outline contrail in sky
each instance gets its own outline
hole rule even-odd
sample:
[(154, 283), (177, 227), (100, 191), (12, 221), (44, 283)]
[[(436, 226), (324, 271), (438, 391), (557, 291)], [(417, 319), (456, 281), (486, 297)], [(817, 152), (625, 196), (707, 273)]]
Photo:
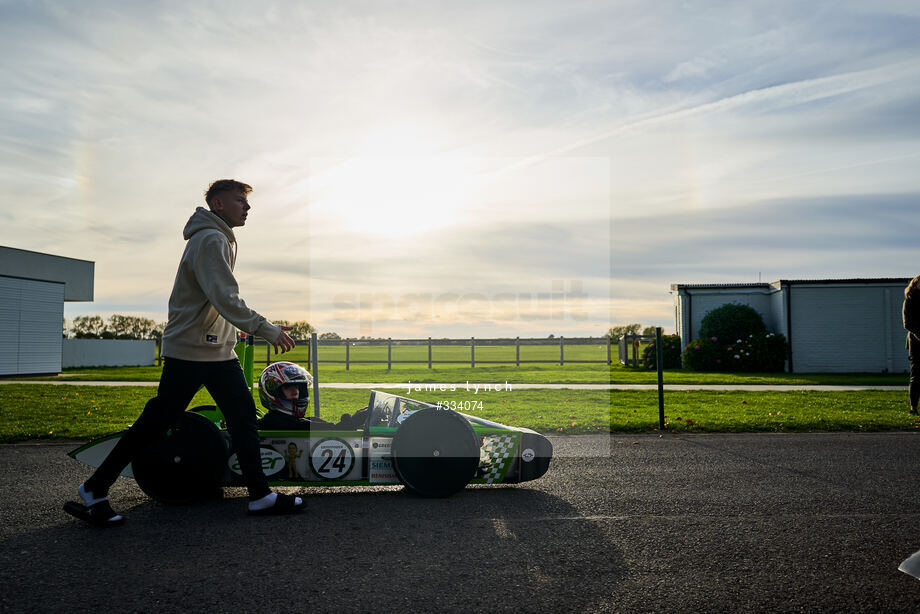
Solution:
[(670, 109), (641, 116), (604, 131), (558, 147), (549, 151), (527, 157), (489, 174), (490, 177), (498, 177), (519, 169), (531, 166), (549, 158), (569, 153), (580, 148), (638, 129), (717, 111), (728, 110), (764, 102), (776, 102), (784, 106), (798, 105), (879, 85), (888, 82), (908, 78), (920, 71), (920, 61), (908, 61), (887, 66), (798, 81), (751, 90), (712, 101), (685, 108)]

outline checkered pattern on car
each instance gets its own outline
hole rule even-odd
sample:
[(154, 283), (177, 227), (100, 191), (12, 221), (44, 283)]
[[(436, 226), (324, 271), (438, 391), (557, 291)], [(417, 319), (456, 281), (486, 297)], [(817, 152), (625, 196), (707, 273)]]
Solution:
[(516, 436), (512, 434), (498, 434), (494, 435), (485, 435), (481, 449), (480, 464), (486, 468), (483, 477), (486, 484), (494, 483), (502, 478), (516, 448)]

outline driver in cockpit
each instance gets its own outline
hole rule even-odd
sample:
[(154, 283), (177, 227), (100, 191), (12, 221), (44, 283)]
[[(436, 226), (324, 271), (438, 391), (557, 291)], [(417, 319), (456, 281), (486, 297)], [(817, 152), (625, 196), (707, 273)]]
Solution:
[(261, 403), (268, 411), (257, 423), (260, 430), (322, 430), (337, 429), (352, 430), (360, 428), (364, 425), (367, 413), (366, 408), (352, 414), (344, 414), (338, 423), (334, 424), (316, 417), (305, 415), (309, 405), (309, 391), (313, 381), (311, 374), (304, 368), (292, 362), (282, 361), (271, 364), (262, 371), (259, 380), (259, 395)]
[(309, 390), (313, 380), (311, 375), (306, 369), (292, 362), (281, 361), (271, 364), (262, 371), (259, 380), (259, 395), (261, 403), (268, 411), (258, 422), (259, 429), (274, 430), (299, 429), (309, 429), (309, 421), (304, 419), (309, 403)]

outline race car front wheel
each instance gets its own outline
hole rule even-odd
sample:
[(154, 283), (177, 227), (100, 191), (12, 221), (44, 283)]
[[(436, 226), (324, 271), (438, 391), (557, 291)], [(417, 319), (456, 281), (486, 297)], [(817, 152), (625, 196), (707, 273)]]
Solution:
[(218, 489), (219, 482), (224, 473), (228, 452), (228, 445), (215, 424), (203, 416), (191, 411), (185, 411), (168, 433), (152, 444), (133, 461), (133, 474), (141, 490), (150, 497), (161, 502), (173, 504), (184, 504), (210, 496)]
[(410, 415), (396, 432), (392, 444), (393, 465), (398, 478), (411, 491), (424, 497), (446, 497), (465, 487), (475, 475), (479, 464), (480, 452), (479, 439), (469, 422), (459, 413), (444, 409), (428, 408)]

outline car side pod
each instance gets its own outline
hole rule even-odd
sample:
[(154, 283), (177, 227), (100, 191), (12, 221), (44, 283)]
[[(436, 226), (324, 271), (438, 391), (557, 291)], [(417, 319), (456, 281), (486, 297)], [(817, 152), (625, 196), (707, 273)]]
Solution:
[(216, 424), (198, 413), (186, 411), (166, 434), (152, 444), (133, 461), (133, 472), (136, 481), (141, 490), (151, 498), (164, 503), (175, 504), (185, 504), (212, 496), (218, 491), (220, 482), (225, 472), (229, 449), (227, 441)]
[(530, 429), (520, 428), (522, 435), (520, 447), (520, 457), (521, 461), (519, 474), (521, 482), (535, 480), (546, 473), (553, 456), (553, 445), (545, 436)]
[(411, 414), (398, 428), (392, 442), (393, 466), (400, 481), (411, 491), (423, 497), (446, 497), (464, 488), (476, 474), (480, 457), (479, 439), (469, 421), (458, 413), (448, 409), (430, 407)]

